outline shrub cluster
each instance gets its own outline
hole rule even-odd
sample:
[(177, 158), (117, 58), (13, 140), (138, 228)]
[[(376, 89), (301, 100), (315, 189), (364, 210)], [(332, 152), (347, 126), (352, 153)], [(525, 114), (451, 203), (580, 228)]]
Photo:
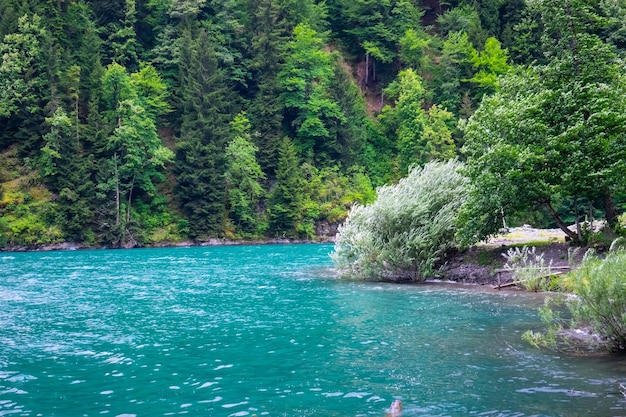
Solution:
[(502, 255), (508, 260), (503, 267), (513, 269), (513, 278), (516, 283), (522, 286), (525, 290), (536, 292), (542, 290), (548, 290), (550, 286), (549, 278), (552, 275), (551, 262), (546, 263), (542, 254), (536, 252), (536, 247), (523, 246), (512, 248)]
[(407, 177), (395, 184), (378, 188), (376, 201), (371, 205), (353, 207), (345, 223), (340, 227), (332, 257), (343, 276), (365, 279), (400, 280), (420, 281), (433, 274), (436, 265), (449, 250), (455, 248), (455, 222), (457, 211), (466, 198), (466, 178), (458, 172), (462, 164), (455, 160), (445, 162), (431, 162), (422, 168), (413, 168)]
[[(552, 309), (548, 304), (541, 312), (541, 317), (548, 327), (547, 333), (526, 332), (525, 339), (538, 346), (555, 347), (559, 341), (571, 345), (587, 344), (586, 349), (595, 349), (599, 343), (611, 351), (626, 351), (626, 251), (622, 248), (608, 253), (604, 259), (593, 256), (586, 256), (580, 266), (565, 277), (561, 285), (573, 296), (563, 297), (559, 300), (564, 303), (571, 315), (571, 319), (567, 321), (561, 319), (557, 309)], [(581, 339), (585, 333), (588, 337)]]

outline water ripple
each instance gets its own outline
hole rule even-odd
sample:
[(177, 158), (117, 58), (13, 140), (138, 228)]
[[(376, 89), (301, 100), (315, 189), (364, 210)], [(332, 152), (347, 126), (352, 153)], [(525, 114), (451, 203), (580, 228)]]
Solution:
[(536, 307), (542, 303), (533, 296), (500, 296), (473, 291), (453, 292), (434, 286), (406, 286), (338, 281), (328, 259), (329, 245), (198, 248), (182, 248), (123, 251), (83, 251), (17, 254), (0, 258), (5, 273), (0, 282), (0, 415), (47, 416), (99, 415), (134, 416), (148, 415), (235, 416), (261, 415), (382, 416), (393, 398), (404, 401), (404, 416), (583, 416), (590, 412), (599, 417), (625, 414), (625, 399), (615, 393), (626, 372), (623, 358), (560, 358), (529, 348), (520, 339), (521, 332), (537, 324)]

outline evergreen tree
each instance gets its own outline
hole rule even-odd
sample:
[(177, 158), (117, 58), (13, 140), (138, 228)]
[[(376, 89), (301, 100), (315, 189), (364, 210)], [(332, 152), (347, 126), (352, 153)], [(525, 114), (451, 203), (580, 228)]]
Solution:
[(301, 171), (295, 146), (289, 138), (285, 137), (282, 142), (279, 151), (279, 157), (278, 166), (276, 174), (276, 183), (271, 194), (269, 206), (270, 220), (270, 230), (276, 237), (286, 237), (290, 238), (299, 236), (299, 224), (302, 219), (305, 199), (303, 193), (303, 175)]
[(278, 151), (282, 136), (283, 105), (281, 101), (276, 98), (281, 94), (276, 75), (281, 71), (284, 60), (287, 39), (286, 32), (287, 26), (281, 15), (281, 9), (276, 0), (252, 0), (249, 5), (254, 17), (250, 24), (250, 35), (251, 43), (250, 54), (251, 58), (250, 65), (254, 80), (256, 80), (256, 92), (248, 108), (248, 113), (253, 131), (253, 139), (259, 150), (258, 159), (266, 175), (270, 178), (274, 178), (278, 159)]
[(62, 108), (58, 108), (52, 117), (45, 119), (50, 126), (50, 131), (43, 137), (44, 145), (41, 150), (41, 158), (39, 164), (41, 173), (50, 189), (58, 196), (56, 200), (59, 212), (60, 226), (64, 232), (65, 238), (74, 241), (87, 241), (91, 233), (90, 226), (93, 221), (93, 212), (90, 206), (95, 192), (94, 185), (90, 178), (86, 162), (80, 151), (80, 145), (75, 134), (75, 128), (71, 119)]
[(180, 90), (182, 122), (176, 157), (177, 195), (183, 209), (189, 218), (191, 237), (199, 239), (223, 235), (226, 197), (224, 151), (229, 135), (230, 105), (232, 105), (231, 90), (226, 83), (207, 33), (203, 29), (199, 34), (197, 42), (192, 42), (190, 34), (186, 34), (181, 44)]
[(140, 45), (137, 41), (135, 26), (137, 22), (136, 0), (125, 0), (124, 5), (125, 18), (115, 28), (109, 36), (109, 44), (112, 51), (111, 60), (118, 63), (132, 71), (137, 69), (139, 61)]
[(18, 32), (6, 35), (0, 45), (0, 131), (0, 148), (17, 141), (22, 155), (34, 154), (38, 152), (45, 121), (45, 107), (48, 103), (50, 98), (49, 81), (47, 64), (43, 50), (45, 43), (45, 38), (49, 36), (43, 28), (41, 18), (36, 15), (31, 16), (25, 15), (19, 19)]
[(21, 9), (20, 0), (0, 0), (0, 39), (3, 39), (5, 35), (16, 32), (18, 28), (18, 18), (27, 12)]

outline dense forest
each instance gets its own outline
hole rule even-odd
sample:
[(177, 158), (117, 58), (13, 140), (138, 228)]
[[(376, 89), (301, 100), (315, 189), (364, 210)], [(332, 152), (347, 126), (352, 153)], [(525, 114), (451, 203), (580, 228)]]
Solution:
[(272, 238), (309, 238), (332, 234), (353, 205), (374, 202), (376, 187), (397, 182), (413, 168), (435, 160), (458, 159), (467, 162), (466, 174), (474, 185), (467, 198), (474, 202), (460, 216), (473, 225), (466, 240), (478, 240), (498, 229), (502, 220), (557, 227), (585, 216), (605, 216), (611, 224), (622, 209), (626, 169), (625, 108), (626, 1), (622, 0), (133, 0), (0, 0), (0, 248), (69, 242), (118, 248), (187, 240)]

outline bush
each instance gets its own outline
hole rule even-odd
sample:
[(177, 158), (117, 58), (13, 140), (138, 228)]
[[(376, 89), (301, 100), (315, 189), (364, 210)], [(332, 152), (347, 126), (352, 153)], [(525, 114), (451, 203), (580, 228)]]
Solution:
[(343, 276), (365, 279), (406, 280), (420, 281), (433, 274), (436, 265), (447, 252), (455, 247), (455, 221), (457, 212), (466, 197), (466, 179), (458, 172), (462, 164), (457, 161), (428, 163), (424, 168), (413, 168), (408, 176), (394, 185), (380, 187), (377, 191), (378, 199), (370, 205), (353, 207), (345, 223), (340, 227), (332, 257)]
[(548, 332), (544, 334), (527, 332), (525, 338), (535, 344), (545, 346), (555, 346), (556, 342), (562, 340), (566, 342), (579, 342), (581, 333), (594, 337), (587, 337), (595, 345), (602, 345), (611, 351), (626, 351), (626, 251), (620, 249), (607, 254), (606, 258), (602, 259), (592, 256), (586, 256), (579, 268), (568, 274), (563, 281), (563, 286), (574, 295), (563, 299), (572, 317), (568, 324), (548, 307), (544, 308), (543, 316), (548, 328)]
[(568, 302), (568, 306), (576, 323), (580, 326), (590, 326), (599, 335), (608, 341), (610, 350), (626, 350), (626, 251), (620, 250), (609, 253), (604, 260), (593, 257), (586, 259), (580, 267), (569, 275), (565, 283), (577, 297)]
[(503, 256), (508, 260), (503, 267), (513, 269), (513, 281), (528, 291), (536, 292), (542, 290), (550, 290), (550, 281), (549, 279), (552, 274), (551, 267), (551, 262), (546, 264), (542, 254), (536, 254), (536, 247), (523, 246), (522, 248), (517, 247), (509, 249)]

